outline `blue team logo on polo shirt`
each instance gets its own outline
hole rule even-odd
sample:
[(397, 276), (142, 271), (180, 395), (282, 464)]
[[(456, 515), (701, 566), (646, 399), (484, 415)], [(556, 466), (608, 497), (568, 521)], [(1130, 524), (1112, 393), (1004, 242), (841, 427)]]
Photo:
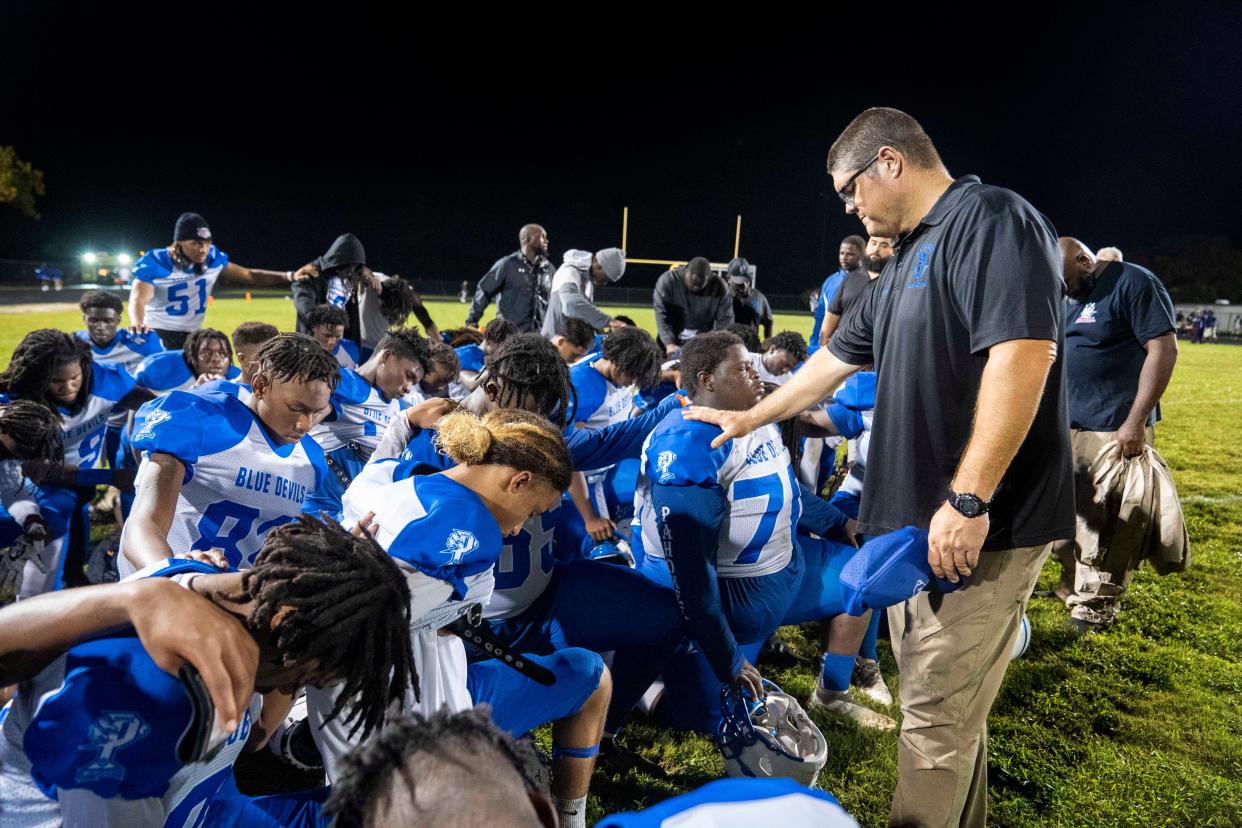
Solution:
[(150, 731), (150, 726), (136, 713), (125, 711), (105, 711), (89, 729), (88, 735), (91, 744), (80, 746), (79, 750), (99, 751), (97, 757), (76, 771), (75, 780), (83, 784), (103, 779), (124, 780), (126, 769), (115, 758), (116, 753), (126, 746), (146, 736)]
[(927, 274), (930, 268), (930, 258), (936, 247), (935, 242), (926, 242), (916, 252), (914, 265), (911, 275), (911, 282), (906, 285), (907, 288), (919, 288), (927, 286)]

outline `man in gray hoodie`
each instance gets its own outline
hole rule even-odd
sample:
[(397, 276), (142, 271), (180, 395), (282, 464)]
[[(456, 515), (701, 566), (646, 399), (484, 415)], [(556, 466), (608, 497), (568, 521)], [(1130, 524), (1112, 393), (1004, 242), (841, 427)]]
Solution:
[(617, 248), (607, 248), (594, 254), (581, 250), (569, 250), (564, 254), (562, 266), (556, 271), (552, 281), (550, 299), (541, 332), (548, 339), (564, 333), (565, 318), (577, 318), (585, 321), (597, 330), (624, 327), (624, 323), (618, 322), (598, 308), (593, 302), (595, 288), (618, 281), (625, 271), (625, 252)]

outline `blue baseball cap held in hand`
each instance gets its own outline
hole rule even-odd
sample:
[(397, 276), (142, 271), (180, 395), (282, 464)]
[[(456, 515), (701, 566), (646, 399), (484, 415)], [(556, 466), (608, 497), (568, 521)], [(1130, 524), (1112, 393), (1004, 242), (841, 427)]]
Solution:
[(840, 574), (845, 612), (854, 616), (861, 616), (868, 610), (879, 610), (905, 601), (928, 588), (943, 592), (951, 592), (966, 585), (966, 578), (956, 583), (933, 576), (928, 561), (928, 531), (908, 526), (869, 541), (846, 563)]

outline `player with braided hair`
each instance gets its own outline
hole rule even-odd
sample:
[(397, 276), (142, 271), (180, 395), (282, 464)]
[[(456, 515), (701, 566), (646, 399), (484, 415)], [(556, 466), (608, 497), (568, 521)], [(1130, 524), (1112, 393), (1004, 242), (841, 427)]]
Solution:
[(482, 332), (482, 337), (477, 343), (468, 342), (455, 347), (461, 366), (458, 382), (468, 391), (475, 389), (481, 380), (481, 374), (490, 356), (507, 340), (518, 333), (517, 327), (510, 321), (500, 318), (495, 318), (489, 322)]
[(185, 391), (208, 382), (221, 379), (236, 380), (242, 372), (233, 364), (233, 347), (228, 336), (222, 332), (211, 328), (202, 328), (187, 335), (180, 349), (159, 352), (144, 359), (135, 375), (138, 386), (160, 395), (176, 390)]
[(253, 358), (252, 393), (245, 401), (223, 389), (189, 393), (176, 390), (142, 407), (135, 420), (132, 446), (142, 454), (133, 509), (122, 533), (120, 570), (123, 575), (175, 554), (243, 568), (248, 566), (270, 530), (297, 517), (310, 493), (320, 486), (327, 472), (322, 450), (308, 433), (330, 411), (330, 397), (340, 378), (340, 364), (314, 340), (301, 334), (283, 334), (266, 342)]
[(340, 367), (340, 379), (331, 398), (331, 411), (311, 432), (311, 436), (324, 451), (326, 465), (331, 473), (310, 496), (304, 508), (309, 512), (339, 516), (343, 493), (374, 451), (390, 421), (408, 407), (404, 400), (431, 367), (429, 344), (416, 326), (388, 332), (380, 341), (369, 359), (356, 369)]
[[(197, 561), (166, 561), (124, 582), (136, 585), (150, 579), (171, 579), (213, 605), (222, 625), (240, 624), (257, 647), (258, 669), (239, 667), (233, 653), (222, 653), (232, 684), (247, 680), (253, 695), (232, 728), (218, 718), (198, 671), (182, 669), (178, 677), (163, 671), (135, 633), (109, 625), (95, 631), (107, 635), (75, 646), (52, 648), (24, 662), (40, 665), (15, 697), (0, 743), (0, 781), (4, 782), (6, 812), (45, 816), (51, 824), (114, 826), (144, 825), (235, 824), (224, 817), (257, 805), (229, 793), (234, 761), (244, 747), (259, 748), (286, 710), (273, 702), (303, 687), (339, 683), (343, 704), (327, 714), (361, 739), (381, 729), (390, 708), (418, 689), (410, 642), (410, 591), (396, 564), (370, 537), (305, 516), (270, 533), (250, 570), (222, 571)], [(64, 614), (49, 612), (48, 624), (59, 624)]]
[[(73, 513), (94, 494), (94, 486), (112, 483), (127, 489), (133, 478), (109, 469), (95, 469), (103, 452), (107, 421), (114, 408), (135, 409), (152, 397), (149, 391), (135, 387), (134, 380), (125, 370), (115, 365), (93, 364), (89, 345), (75, 336), (53, 329), (40, 329), (28, 333), (14, 351), (7, 369), (0, 374), (0, 403), (23, 399), (41, 404), (60, 418), (64, 463), (48, 470), (36, 490), (40, 511), (48, 526), (48, 543), (26, 568), (20, 595), (24, 598), (48, 590), (61, 578), (62, 553)], [(75, 557), (86, 552), (84, 538), (72, 549)]]

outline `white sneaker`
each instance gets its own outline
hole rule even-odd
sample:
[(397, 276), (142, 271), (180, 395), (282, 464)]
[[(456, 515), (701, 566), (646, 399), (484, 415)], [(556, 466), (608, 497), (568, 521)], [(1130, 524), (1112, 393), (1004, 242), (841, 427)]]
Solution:
[(810, 706), (826, 710), (852, 720), (862, 727), (883, 730), (894, 730), (897, 726), (895, 720), (883, 714), (874, 711), (862, 705), (851, 697), (847, 691), (835, 691), (827, 690), (817, 683), (815, 691), (809, 702)]
[(885, 682), (877, 660), (858, 658), (855, 663), (851, 680), (852, 686), (858, 689), (865, 697), (884, 705), (891, 705), (894, 701), (893, 697)]

